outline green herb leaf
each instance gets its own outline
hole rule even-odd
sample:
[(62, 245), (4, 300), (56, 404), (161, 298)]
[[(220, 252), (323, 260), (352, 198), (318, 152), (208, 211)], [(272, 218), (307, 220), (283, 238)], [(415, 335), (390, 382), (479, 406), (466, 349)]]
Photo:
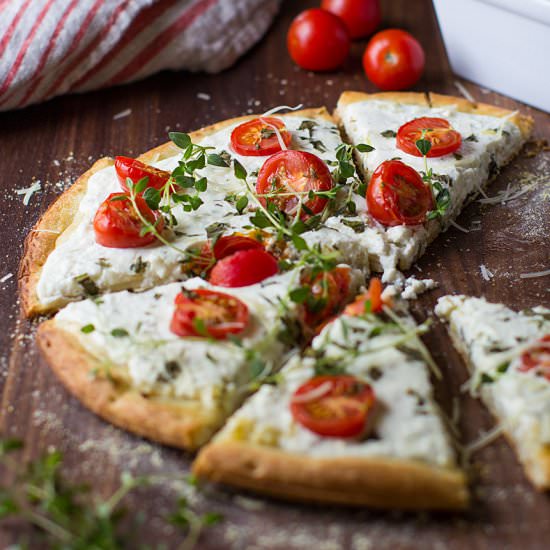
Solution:
[(115, 328), (110, 331), (111, 336), (112, 336), (116, 338), (126, 337), (130, 336), (127, 330), (123, 328)]
[(99, 289), (95, 282), (91, 278), (88, 274), (85, 273), (74, 278), (74, 281), (80, 285), (86, 295), (91, 296), (97, 296), (99, 293)]
[(158, 210), (160, 203), (161, 199), (161, 195), (158, 189), (151, 187), (144, 189), (143, 197), (149, 207), (153, 210)]
[(303, 251), (308, 250), (308, 246), (306, 241), (303, 238), (296, 234), (295, 234), (293, 235), (292, 236), (292, 241), (295, 248), (299, 251)]
[(243, 165), (236, 159), (234, 159), (233, 162), (234, 170), (234, 174), (237, 178), (242, 180), (246, 180), (247, 174), (247, 172)]
[(242, 195), (237, 201), (235, 205), (236, 211), (240, 214), (242, 214), (245, 209), (248, 205), (249, 201), (247, 196), (246, 195)]
[(221, 167), (229, 167), (229, 163), (219, 154), (213, 153), (207, 155), (207, 163), (210, 165)]
[(430, 151), (432, 146), (431, 141), (422, 138), (422, 139), (417, 140), (415, 143), (417, 148), (422, 155), (422, 156), (426, 156), (429, 152)]
[(376, 149), (375, 148), (369, 145), (365, 144), (358, 144), (354, 147), (360, 152), (363, 153), (367, 153), (372, 151)]
[(388, 138), (394, 138), (398, 135), (397, 134), (395, 131), (391, 130), (388, 129), (380, 133), (383, 137)]
[(95, 326), (92, 324), (89, 324), (82, 326), (81, 329), (80, 329), (82, 333), (87, 334), (88, 334), (94, 331), (95, 330)]
[(142, 178), (135, 184), (134, 188), (134, 192), (135, 194), (139, 194), (143, 192), (146, 188), (148, 184), (149, 180), (149, 176), (146, 176)]
[(189, 135), (185, 133), (177, 132), (169, 132), (169, 137), (171, 141), (175, 143), (175, 145), (182, 149), (187, 149), (191, 143), (191, 139)]
[(203, 192), (207, 190), (207, 177), (203, 177), (201, 178), (195, 182), (195, 189), (199, 192)]
[(289, 293), (289, 298), (294, 302), (300, 304), (305, 302), (311, 293), (311, 289), (307, 286), (303, 286), (292, 290)]

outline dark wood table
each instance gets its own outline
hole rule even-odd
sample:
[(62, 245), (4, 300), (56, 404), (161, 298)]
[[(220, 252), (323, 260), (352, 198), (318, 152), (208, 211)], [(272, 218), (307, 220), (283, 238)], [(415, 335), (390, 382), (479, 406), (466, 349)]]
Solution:
[[(166, 140), (168, 130), (189, 130), (233, 116), (266, 110), (278, 104), (334, 107), (340, 92), (347, 89), (375, 91), (363, 74), (360, 61), (364, 43), (355, 44), (352, 57), (342, 71), (332, 74), (305, 73), (293, 65), (286, 52), (285, 34), (293, 15), (315, 2), (288, 0), (267, 36), (232, 68), (217, 76), (164, 73), (132, 85), (55, 100), (17, 112), (0, 114), (0, 168), (3, 205), (0, 211), (2, 242), (0, 272), (0, 335), (1, 433), (25, 440), (24, 458), (36, 457), (52, 446), (64, 451), (64, 472), (70, 479), (89, 482), (99, 494), (109, 495), (118, 484), (121, 470), (179, 474), (188, 470), (192, 457), (182, 452), (154, 445), (112, 427), (90, 413), (65, 391), (37, 353), (34, 341), (35, 325), (22, 319), (17, 298), (16, 275), (24, 237), (40, 215), (60, 192), (98, 156), (140, 153)], [(550, 502), (547, 496), (531, 489), (510, 448), (501, 438), (474, 455), (473, 506), (463, 514), (405, 514), (293, 505), (210, 487), (196, 499), (199, 510), (218, 510), (226, 520), (204, 533), (199, 548), (334, 549), (340, 548), (367, 549), (549, 548), (550, 534)], [(544, 152), (531, 159), (523, 155), (503, 172), (493, 186), (493, 192), (524, 182), (527, 173), (538, 175), (539, 186), (509, 204), (484, 207), (477, 203), (467, 208), (458, 221), (466, 228), (482, 225), (480, 230), (464, 233), (454, 228), (439, 238), (417, 265), (421, 275), (438, 280), (440, 289), (425, 294), (413, 307), (420, 319), (430, 315), (436, 298), (449, 291), (481, 295), (516, 308), (549, 303), (549, 277), (522, 279), (519, 274), (549, 269), (550, 211), (549, 205), (550, 155)], [(428, 68), (416, 89), (459, 95), (448, 63), (430, 1), (385, 0), (383, 25), (408, 29), (424, 43)], [(462, 442), (472, 441), (495, 424), (482, 405), (459, 390), (468, 375), (438, 323), (425, 339), (445, 376), (436, 389), (443, 407), (449, 412), (453, 396), (460, 400)], [(175, 547), (180, 538), (157, 519), (174, 495), (168, 486), (143, 490), (127, 504), (132, 516), (143, 510), (147, 516), (140, 539)], [(476, 99), (519, 110), (536, 118), (536, 138), (550, 137), (550, 116), (466, 82), (467, 88)], [(14, 189), (28, 187), (35, 178), (43, 185), (26, 208)], [(2, 548), (15, 540), (20, 532), (6, 529), (0, 536)], [(495, 275), (486, 282), (480, 272), (481, 263)], [(114, 120), (113, 115), (131, 108), (131, 115)], [(209, 101), (198, 97), (200, 93), (210, 95)]]

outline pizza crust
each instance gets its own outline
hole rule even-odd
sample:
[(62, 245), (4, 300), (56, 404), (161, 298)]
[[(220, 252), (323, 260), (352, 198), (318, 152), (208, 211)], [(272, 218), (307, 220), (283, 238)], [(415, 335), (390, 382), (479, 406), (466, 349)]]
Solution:
[[(75, 218), (80, 202), (86, 191), (88, 180), (97, 172), (109, 166), (114, 164), (114, 159), (106, 157), (99, 160), (74, 183), (70, 188), (63, 192), (42, 216), (30, 232), (25, 240), (23, 257), (20, 265), (18, 277), (22, 308), (26, 317), (33, 317), (54, 312), (59, 308), (41, 304), (36, 293), (36, 289), (42, 269), (50, 253), (54, 250), (57, 240), (69, 229)], [(229, 119), (189, 133), (191, 139), (195, 142), (236, 123), (256, 118), (258, 114), (243, 116)], [(181, 150), (172, 142), (167, 142), (137, 157), (141, 162), (150, 163), (180, 154)], [(330, 121), (334, 120), (325, 107), (300, 110), (287, 115), (292, 116), (300, 116), (306, 118), (320, 118)], [(286, 114), (276, 115), (284, 118)]]
[(67, 389), (81, 401), (86, 407), (109, 422), (128, 431), (163, 444), (190, 450), (194, 450), (206, 442), (221, 425), (225, 419), (222, 415), (205, 411), (201, 404), (163, 397), (152, 397), (143, 395), (129, 386), (122, 378), (106, 375), (100, 361), (85, 350), (79, 343), (75, 336), (57, 326), (55, 318), (41, 324), (38, 329), (37, 336), (38, 345), (48, 364)]
[(458, 112), (490, 116), (502, 118), (506, 117), (518, 127), (525, 140), (531, 135), (534, 123), (533, 118), (514, 111), (483, 103), (471, 102), (465, 98), (428, 92), (424, 93), (410, 92), (383, 92), (371, 94), (352, 91), (344, 91), (340, 97), (333, 117), (341, 124), (341, 118), (337, 110), (357, 102), (375, 100), (392, 101), (398, 103), (417, 105), (428, 107), (434, 107), (455, 106)]
[(238, 486), (285, 499), (305, 502), (330, 503), (381, 508), (418, 509), (463, 509), (468, 505), (469, 497), (465, 476), (457, 469), (435, 467), (412, 461), (377, 457), (350, 457), (322, 458), (286, 453), (278, 449), (259, 446), (244, 442), (221, 441), (211, 443), (201, 450), (193, 465), (193, 473), (199, 477), (213, 481)]
[[(542, 445), (535, 449), (529, 446), (522, 446), (520, 441), (510, 433), (504, 430), (504, 436), (520, 458), (527, 476), (534, 486), (539, 490), (544, 491), (550, 489), (550, 447)], [(448, 332), (454, 347), (458, 351), (470, 373), (474, 372), (467, 347), (453, 325), (449, 323), (449, 328)], [(490, 392), (483, 392), (483, 401), (498, 423), (500, 420)]]

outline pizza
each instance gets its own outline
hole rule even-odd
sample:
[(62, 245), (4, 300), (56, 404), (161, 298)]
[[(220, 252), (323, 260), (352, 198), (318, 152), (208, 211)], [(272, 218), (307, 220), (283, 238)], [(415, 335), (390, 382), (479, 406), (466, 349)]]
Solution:
[(326, 275), (333, 297), (324, 303), (320, 294), (317, 302), (297, 303), (289, 300), (288, 295), (295, 288), (300, 289), (301, 274), (294, 272), (269, 277), (256, 284), (232, 288), (215, 286), (198, 277), (180, 283), (174, 282), (139, 293), (124, 291), (104, 295), (100, 300), (87, 299), (69, 304), (52, 319), (41, 324), (38, 330), (38, 342), (51, 367), (67, 387), (90, 409), (111, 422), (128, 430), (159, 442), (193, 451), (206, 442), (256, 385), (279, 369), (286, 355), (307, 339), (307, 332), (316, 319), (331, 314), (348, 301), (359, 288), (361, 275), (343, 266), (337, 267)]
[[(243, 117), (226, 121), (192, 133), (179, 135), (181, 149), (173, 141), (158, 147), (134, 160), (123, 157), (100, 159), (46, 212), (28, 238), (20, 276), (23, 307), (28, 316), (55, 311), (71, 301), (118, 290), (142, 291), (165, 283), (182, 280), (201, 272), (203, 259), (199, 258), (202, 246), (214, 236), (237, 234), (258, 239), (272, 232), (262, 217), (253, 226), (250, 220), (252, 209), (257, 206), (247, 192), (247, 184), (255, 191), (260, 169), (274, 150), (282, 153), (278, 138), (290, 147), (287, 162), (294, 167), (296, 184), (318, 186), (319, 195), (334, 188), (328, 166), (336, 164), (336, 152), (342, 144), (338, 129), (326, 109), (310, 109), (276, 117)], [(127, 192), (126, 181), (128, 177), (137, 183), (141, 177), (149, 177), (151, 187), (161, 189), (163, 205), (167, 211), (148, 212), (151, 221), (161, 223), (162, 243), (150, 233), (135, 243), (127, 242), (118, 247), (116, 241), (99, 244), (94, 225), (98, 210), (113, 193)], [(312, 200), (302, 200), (313, 216), (323, 209), (328, 199), (316, 195)], [(300, 179), (301, 170), (317, 171), (319, 177)], [(283, 198), (287, 209), (295, 208), (288, 195)], [(159, 200), (159, 193), (150, 192), (150, 204)], [(125, 203), (108, 201), (111, 211)], [(340, 178), (342, 188), (353, 177)], [(368, 270), (368, 257), (364, 255), (365, 263), (360, 266)], [(144, 212), (151, 208), (139, 201)], [(298, 191), (304, 198), (309, 189)], [(164, 185), (171, 176), (174, 184)], [(257, 148), (253, 142), (258, 135)]]
[[(324, 107), (280, 114), (279, 110), (227, 120), (191, 133), (170, 133), (171, 141), (136, 158), (122, 157), (100, 159), (46, 211), (26, 240), (19, 278), (23, 308), (26, 316), (51, 315), (39, 326), (37, 339), (46, 360), (69, 390), (93, 411), (114, 424), (155, 441), (194, 451), (205, 445), (195, 469), (202, 476), (298, 499), (411, 508), (461, 508), (468, 500), (465, 478), (456, 464), (451, 441), (432, 394), (427, 366), (435, 364), (417, 336), (424, 328), (415, 326), (402, 301), (416, 292), (395, 292), (401, 280), (419, 289), (428, 286), (403, 275), (440, 231), (452, 224), (462, 209), (520, 149), (531, 131), (532, 120), (515, 112), (435, 94), (366, 94), (344, 92), (333, 118)], [(321, 433), (289, 410), (323, 392), (352, 395), (350, 410), (345, 399), (343, 413), (357, 414), (352, 432)], [(331, 464), (335, 467), (325, 486), (314, 477)], [(382, 293), (382, 282), (396, 285)], [(281, 460), (296, 468), (279, 467)], [(347, 478), (340, 465), (351, 469)]]
[[(366, 231), (363, 240), (371, 252), (371, 269), (384, 272), (384, 281), (391, 281), (399, 276), (398, 269), (407, 270), (424, 252), (428, 244), (451, 225), (467, 203), (476, 198), (505, 165), (517, 154), (531, 133), (533, 123), (532, 119), (515, 112), (480, 103), (473, 104), (464, 99), (431, 93), (394, 92), (371, 94), (356, 92), (344, 92), (339, 98), (335, 116), (350, 144), (367, 143), (374, 149), (368, 152), (354, 151), (358, 167), (365, 181), (369, 181), (364, 207), (374, 221)], [(389, 179), (407, 181), (407, 186), (397, 185), (382, 187), (381, 183)], [(431, 187), (432, 193), (426, 193), (423, 183)]]
[(367, 294), (350, 304), (344, 313), (324, 328), (304, 354), (292, 358), (282, 369), (274, 383), (264, 385), (229, 420), (223, 429), (200, 452), (192, 470), (197, 476), (270, 494), (298, 500), (398, 508), (463, 508), (469, 503), (465, 476), (456, 464), (451, 440), (433, 397), (428, 368), (432, 361), (418, 338), (419, 329), (406, 311), (384, 309)]
[(472, 394), (480, 397), (492, 412), (503, 432), (515, 448), (529, 478), (535, 486), (542, 490), (550, 487), (550, 309), (540, 307), (516, 312), (501, 304), (490, 303), (483, 299), (459, 295), (440, 297), (435, 312), (449, 324), (449, 333), (454, 345), (464, 360), (471, 374), (470, 385)]

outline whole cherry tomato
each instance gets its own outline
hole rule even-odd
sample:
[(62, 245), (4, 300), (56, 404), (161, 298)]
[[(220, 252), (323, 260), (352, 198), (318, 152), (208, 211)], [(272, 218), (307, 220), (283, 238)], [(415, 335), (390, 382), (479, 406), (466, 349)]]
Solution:
[(298, 15), (291, 24), (287, 36), (287, 47), (291, 57), (295, 63), (304, 69), (314, 71), (328, 71), (336, 69), (343, 64), (348, 55), (350, 47), (350, 41), (346, 24), (337, 16), (325, 10), (317, 8), (307, 10)]
[(365, 72), (369, 80), (382, 90), (403, 90), (412, 87), (420, 78), (424, 69), (425, 59), (424, 51), (421, 45), (412, 35), (405, 31), (397, 29), (390, 29), (379, 32), (371, 38), (363, 55), (363, 64)]
[(321, 4), (322, 8), (331, 12), (340, 17), (347, 26), (350, 37), (354, 39), (367, 36), (374, 32), (379, 25), (381, 20), (381, 13), (379, 0), (323, 0)]

